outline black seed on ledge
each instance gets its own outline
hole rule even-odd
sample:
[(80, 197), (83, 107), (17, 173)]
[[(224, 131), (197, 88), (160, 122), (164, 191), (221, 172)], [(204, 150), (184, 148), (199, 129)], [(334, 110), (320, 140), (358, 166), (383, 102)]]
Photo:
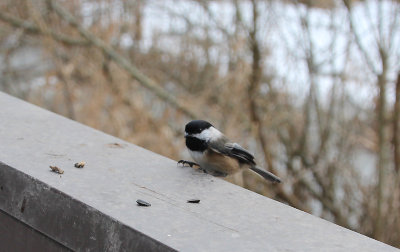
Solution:
[(135, 202), (137, 202), (138, 206), (143, 206), (147, 207), (151, 206), (151, 204), (145, 201), (139, 199)]

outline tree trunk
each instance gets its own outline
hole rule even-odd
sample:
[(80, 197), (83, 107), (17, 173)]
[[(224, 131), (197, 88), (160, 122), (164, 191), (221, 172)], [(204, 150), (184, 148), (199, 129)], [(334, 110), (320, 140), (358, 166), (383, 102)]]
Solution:
[(394, 159), (394, 165), (396, 173), (399, 174), (400, 172), (400, 123), (399, 119), (400, 109), (400, 70), (397, 77), (396, 88), (396, 92), (394, 109), (393, 116), (393, 139)]
[(380, 240), (382, 239), (382, 229), (383, 225), (382, 216), (382, 210), (384, 199), (384, 195), (385, 173), (387, 158), (387, 142), (385, 110), (386, 110), (386, 95), (387, 73), (387, 58), (386, 54), (384, 50), (380, 49), (381, 62), (382, 66), (382, 72), (378, 76), (378, 83), (379, 93), (378, 102), (376, 110), (377, 116), (377, 124), (378, 146), (378, 151), (377, 172), (378, 178), (376, 191), (377, 193), (377, 204), (376, 219), (374, 228), (373, 233), (373, 238)]

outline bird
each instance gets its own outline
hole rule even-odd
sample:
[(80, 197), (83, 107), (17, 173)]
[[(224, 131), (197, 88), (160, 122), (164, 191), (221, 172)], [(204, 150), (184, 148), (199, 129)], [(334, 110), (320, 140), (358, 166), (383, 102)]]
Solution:
[(187, 149), (195, 162), (183, 160), (179, 160), (177, 164), (188, 165), (192, 167), (195, 165), (205, 172), (215, 176), (224, 177), (244, 169), (249, 169), (266, 179), (275, 183), (280, 183), (281, 179), (272, 173), (257, 167), (254, 156), (248, 151), (242, 147), (237, 143), (232, 142), (209, 122), (204, 120), (193, 120), (185, 125), (185, 131), (184, 135)]

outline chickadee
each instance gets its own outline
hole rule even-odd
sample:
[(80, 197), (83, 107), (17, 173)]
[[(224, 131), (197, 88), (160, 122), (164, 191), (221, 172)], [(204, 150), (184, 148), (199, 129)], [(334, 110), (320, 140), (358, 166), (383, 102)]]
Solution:
[(242, 169), (250, 169), (270, 181), (279, 183), (281, 182), (280, 178), (269, 172), (256, 167), (254, 156), (238, 144), (232, 142), (211, 124), (209, 122), (202, 120), (194, 120), (185, 125), (185, 131), (186, 145), (192, 158), (197, 163), (181, 160), (177, 163), (186, 164), (190, 166), (197, 165), (206, 172), (216, 176), (226, 176), (237, 172)]

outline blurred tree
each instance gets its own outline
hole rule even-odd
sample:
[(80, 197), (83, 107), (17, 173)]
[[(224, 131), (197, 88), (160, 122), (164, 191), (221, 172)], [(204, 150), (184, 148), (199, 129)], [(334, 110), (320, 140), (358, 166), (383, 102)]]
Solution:
[(190, 118), (203, 118), (211, 121), (229, 136), (254, 152), (260, 163), (284, 179), (281, 185), (272, 185), (246, 171), (226, 179), (232, 182), (385, 242), (400, 247), (400, 216), (399, 135), (400, 87), (398, 74), (400, 58), (399, 23), (400, 3), (396, 1), (305, 1), (176, 1), (108, 0), (104, 1), (3, 0), (0, 5), (0, 89), (86, 124), (177, 160), (186, 155), (182, 133), (183, 126)]

